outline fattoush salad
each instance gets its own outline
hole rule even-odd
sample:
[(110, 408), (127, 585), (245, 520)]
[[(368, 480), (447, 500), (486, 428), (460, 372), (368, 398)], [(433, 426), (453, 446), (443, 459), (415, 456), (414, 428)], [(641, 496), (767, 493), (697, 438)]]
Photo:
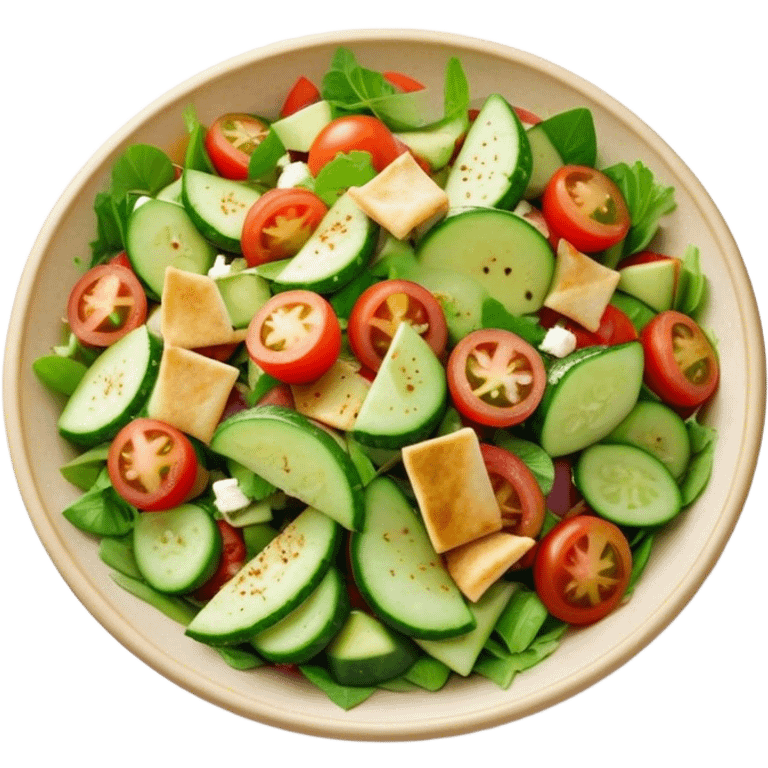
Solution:
[(700, 409), (718, 389), (718, 359), (712, 334), (696, 321), (708, 291), (695, 244), (676, 254), (653, 250), (660, 220), (675, 208), (674, 193), (639, 159), (601, 167), (592, 113), (581, 105), (551, 116), (526, 110), (526, 94), (473, 94), (459, 59), (447, 60), (441, 100), (408, 73), (372, 71), (341, 47), (317, 84), (301, 74), (272, 115), (231, 112), (202, 121), (191, 104), (182, 115), (188, 136), (183, 159), (142, 143), (127, 147), (113, 166), (110, 185), (95, 199), (96, 237), (69, 299), (62, 343), (33, 363), (39, 380), (63, 398), (57, 430), (78, 452), (60, 471), (83, 494), (62, 512), (70, 523), (97, 540), (105, 577), (180, 623), (179, 643), (198, 642), (239, 670), (268, 665), (308, 679), (346, 710), (378, 691), (440, 690), (452, 677), (483, 676), (501, 687), (554, 652), (568, 628), (596, 623), (626, 603), (650, 558), (657, 533), (696, 499), (709, 479), (717, 433), (701, 422)]

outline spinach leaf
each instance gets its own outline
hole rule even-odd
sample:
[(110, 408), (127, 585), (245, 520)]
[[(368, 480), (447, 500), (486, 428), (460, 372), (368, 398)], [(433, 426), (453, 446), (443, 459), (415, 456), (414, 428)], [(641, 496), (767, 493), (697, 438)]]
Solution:
[(551, 492), (554, 483), (555, 473), (554, 462), (544, 449), (535, 443), (516, 437), (504, 430), (496, 430), (493, 440), (496, 445), (509, 451), (521, 459), (532, 472), (545, 496)]
[(333, 680), (327, 670), (320, 666), (304, 664), (299, 666), (300, 672), (312, 683), (325, 693), (332, 702), (344, 710), (349, 710), (365, 701), (378, 689), (374, 687), (356, 687), (340, 685)]
[(207, 130), (199, 121), (193, 105), (188, 105), (183, 112), (184, 123), (189, 134), (189, 138), (184, 161), (184, 167), (189, 169), (216, 174), (215, 168), (205, 148), (205, 137)]
[(628, 586), (623, 599), (626, 600), (633, 592), (649, 560), (654, 540), (654, 532), (647, 531), (642, 533), (632, 548), (632, 569)]
[(623, 254), (625, 256), (641, 251), (648, 245), (658, 229), (659, 219), (675, 209), (674, 188), (657, 183), (651, 170), (640, 161), (636, 161), (632, 166), (625, 163), (619, 163), (602, 170), (619, 188), (627, 204), (632, 224), (624, 241)]
[(218, 647), (216, 649), (219, 654), (230, 667), (239, 670), (246, 670), (256, 668), (264, 665), (266, 663), (259, 656), (245, 646), (239, 646), (235, 647)]
[(97, 481), (106, 464), (109, 450), (109, 443), (104, 443), (86, 451), (60, 467), (60, 471), (63, 477), (69, 482), (84, 491), (91, 489)]
[(482, 303), (481, 326), (485, 328), (496, 328), (513, 332), (535, 347), (542, 343), (547, 331), (539, 324), (537, 317), (530, 315), (512, 315), (500, 301), (488, 296)]
[(707, 280), (700, 267), (700, 253), (698, 248), (692, 245), (688, 245), (683, 256), (680, 271), (677, 290), (674, 302), (674, 309), (692, 317), (696, 315), (702, 306), (706, 297)]
[(69, 357), (63, 357), (55, 354), (39, 357), (32, 364), (33, 371), (40, 381), (51, 390), (68, 396), (72, 394), (87, 370), (87, 366), (83, 363)]
[(139, 580), (143, 579), (135, 560), (132, 536), (129, 534), (122, 537), (105, 537), (101, 539), (98, 552), (101, 560), (110, 567), (126, 576)]
[(61, 513), (68, 521), (84, 532), (100, 536), (122, 536), (131, 531), (138, 511), (119, 496), (111, 485), (106, 469), (103, 469), (93, 487)]
[(197, 611), (191, 604), (182, 598), (162, 593), (156, 590), (144, 582), (117, 571), (110, 573), (111, 578), (122, 588), (131, 594), (157, 609), (169, 618), (185, 626), (189, 624), (194, 617)]
[(255, 148), (250, 157), (248, 168), (248, 178), (252, 180), (257, 180), (263, 178), (276, 169), (278, 161), (286, 154), (286, 150), (282, 142), (274, 129), (270, 127), (266, 136)]
[(527, 649), (538, 634), (549, 614), (535, 591), (521, 587), (512, 597), (499, 618), (494, 628), (494, 632), (502, 639), (507, 650), (510, 654), (519, 653)]
[(316, 177), (314, 185), (314, 192), (327, 206), (331, 207), (350, 186), (362, 186), (376, 176), (370, 153), (361, 151), (352, 151), (348, 153), (340, 154), (321, 169)]
[(710, 479), (718, 433), (715, 429), (699, 423), (694, 415), (685, 422), (691, 445), (691, 457), (686, 471), (680, 483), (683, 507), (690, 505), (702, 493)]
[(564, 164), (570, 164), (594, 167), (597, 157), (597, 146), (595, 128), (591, 111), (586, 108), (576, 108), (552, 116), (543, 121), (540, 125), (560, 155)]

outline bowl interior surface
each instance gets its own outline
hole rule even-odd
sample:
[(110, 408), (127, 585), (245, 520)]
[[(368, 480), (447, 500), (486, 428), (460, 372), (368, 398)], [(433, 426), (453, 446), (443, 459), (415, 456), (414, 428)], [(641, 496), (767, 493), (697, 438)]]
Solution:
[[(511, 721), (556, 703), (599, 680), (640, 650), (678, 614), (712, 568), (735, 524), (747, 494), (758, 453), (765, 409), (765, 352), (752, 287), (734, 241), (715, 206), (691, 172), (657, 135), (629, 111), (591, 84), (539, 58), (502, 46), (452, 35), (412, 31), (368, 31), (320, 35), (277, 44), (238, 57), (199, 74), (150, 105), (100, 149), (69, 186), (46, 221), (28, 261), (16, 299), (6, 346), (4, 401), (11, 454), (24, 501), (41, 540), (65, 580), (90, 611), (120, 642), (160, 673), (199, 696), (246, 717), (298, 732), (348, 739), (406, 739), (453, 735)], [(661, 534), (647, 569), (631, 601), (594, 627), (570, 632), (554, 656), (517, 678), (507, 692), (482, 679), (453, 679), (440, 694), (396, 694), (381, 692), (348, 713), (337, 708), (308, 683), (265, 668), (243, 673), (227, 667), (217, 653), (185, 637), (182, 628), (116, 586), (98, 557), (95, 542), (62, 519), (61, 510), (79, 494), (60, 477), (59, 466), (75, 454), (53, 428), (62, 403), (41, 387), (31, 372), (32, 361), (60, 341), (59, 317), (78, 272), (72, 260), (87, 259), (95, 225), (91, 204), (97, 192), (108, 187), (110, 165), (127, 145), (138, 142), (153, 143), (173, 153), (185, 131), (181, 112), (192, 102), (203, 125), (224, 112), (245, 111), (274, 115), (293, 81), (302, 74), (318, 82), (338, 45), (350, 46), (364, 65), (381, 70), (407, 60), (409, 73), (440, 90), (446, 59), (459, 55), (476, 99), (497, 91), (514, 103), (546, 116), (575, 106), (589, 106), (595, 119), (600, 154), (598, 167), (642, 158), (661, 182), (675, 186), (678, 209), (666, 219), (655, 249), (679, 255), (690, 242), (698, 246), (711, 291), (703, 322), (720, 340), (722, 380), (719, 393), (704, 419), (720, 431), (713, 477), (704, 495)]]

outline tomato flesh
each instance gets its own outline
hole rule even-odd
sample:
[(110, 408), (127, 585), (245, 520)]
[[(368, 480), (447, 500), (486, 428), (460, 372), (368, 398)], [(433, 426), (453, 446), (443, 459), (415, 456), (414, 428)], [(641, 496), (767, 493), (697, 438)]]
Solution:
[(698, 324), (688, 316), (674, 310), (668, 310), (657, 315), (645, 326), (640, 336), (645, 355), (644, 380), (648, 387), (666, 403), (674, 407), (687, 409), (700, 406), (714, 394), (719, 382), (719, 367), (716, 354), (711, 344)]
[(224, 520), (215, 520), (222, 539), (222, 551), (217, 569), (207, 581), (192, 594), (197, 599), (203, 601), (210, 600), (221, 588), (227, 582), (238, 573), (245, 563), (246, 553), (246, 548), (242, 533)]
[(604, 174), (590, 167), (566, 165), (556, 171), (548, 183), (542, 198), (542, 211), (550, 231), (557, 236), (564, 238), (582, 253), (594, 253), (608, 248), (620, 242), (627, 234), (631, 221), (625, 201), (618, 187)]
[(107, 466), (110, 479), (116, 491), (124, 500), (143, 511), (158, 511), (171, 508), (183, 502), (193, 488), (198, 475), (198, 465), (196, 453), (188, 437), (173, 426), (155, 419), (137, 418), (124, 427), (112, 441), (108, 455)]
[(284, 118), (320, 100), (320, 93), (316, 86), (309, 79), (304, 76), (300, 76), (294, 84), (288, 94), (280, 112), (280, 117)]
[(319, 378), (328, 370), (338, 357), (341, 347), (341, 329), (337, 318), (330, 304), (320, 295), (310, 291), (294, 290), (278, 294), (270, 299), (254, 317), (250, 323), (246, 339), (246, 347), (251, 358), (267, 373), (288, 384), (308, 383)]
[(537, 351), (517, 335), (510, 332), (496, 329), (483, 329), (468, 334), (456, 345), (449, 358), (447, 369), (449, 389), (454, 405), (461, 414), (480, 424), (499, 427), (512, 426), (522, 422), (533, 412), (543, 396), (546, 380), (543, 363)]
[(550, 328), (559, 323), (576, 336), (576, 348), (582, 348), (592, 346), (611, 346), (638, 339), (637, 332), (631, 321), (624, 312), (609, 304), (602, 315), (598, 329), (593, 333), (569, 318), (547, 307), (543, 307), (538, 311), (540, 323), (544, 328)]
[(67, 310), (68, 323), (72, 331), (83, 344), (94, 347), (107, 347), (144, 323), (147, 316), (147, 298), (142, 286), (132, 270), (115, 262), (94, 267), (79, 279), (70, 293)]
[(538, 595), (551, 614), (563, 621), (578, 625), (592, 624), (609, 614), (620, 602), (628, 586), (632, 567), (632, 557), (628, 542), (622, 531), (612, 523), (592, 515), (582, 514), (559, 522), (539, 543), (533, 567), (534, 581)]
[(320, 198), (309, 190), (299, 189), (282, 189), (276, 188), (265, 193), (250, 208), (244, 221), (241, 238), (241, 244), (243, 255), (249, 266), (257, 266), (261, 264), (294, 256), (309, 239), (329, 209)]
[(254, 116), (243, 113), (229, 113), (218, 117), (206, 132), (205, 148), (217, 172), (223, 177), (235, 180), (244, 180), (248, 178), (248, 167), (252, 153), (268, 134), (269, 128), (265, 122)]
[(448, 338), (447, 326), (441, 306), (435, 297), (419, 284), (410, 281), (393, 279), (380, 282), (366, 289), (356, 301), (350, 314), (347, 331), (351, 348), (360, 362), (372, 371), (377, 371), (401, 322), (409, 322), (425, 340), (439, 358), (445, 350)]

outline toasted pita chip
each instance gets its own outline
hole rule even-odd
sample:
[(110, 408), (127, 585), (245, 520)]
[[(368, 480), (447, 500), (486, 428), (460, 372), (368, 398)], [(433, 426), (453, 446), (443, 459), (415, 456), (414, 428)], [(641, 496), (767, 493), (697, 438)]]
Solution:
[(409, 152), (405, 152), (392, 162), (364, 186), (350, 188), (348, 194), (367, 215), (399, 239), (405, 238), (414, 228), (439, 214), (447, 212), (449, 205), (447, 194), (424, 172)]
[(226, 306), (214, 279), (206, 275), (195, 274), (172, 267), (166, 269), (161, 305), (161, 331), (165, 344), (188, 349), (242, 342), (247, 334), (247, 329), (234, 330)]
[(148, 415), (172, 425), (205, 443), (209, 442), (220, 420), (231, 391), (239, 375), (238, 369), (190, 350), (166, 345), (163, 351), (156, 383), (147, 405)]

